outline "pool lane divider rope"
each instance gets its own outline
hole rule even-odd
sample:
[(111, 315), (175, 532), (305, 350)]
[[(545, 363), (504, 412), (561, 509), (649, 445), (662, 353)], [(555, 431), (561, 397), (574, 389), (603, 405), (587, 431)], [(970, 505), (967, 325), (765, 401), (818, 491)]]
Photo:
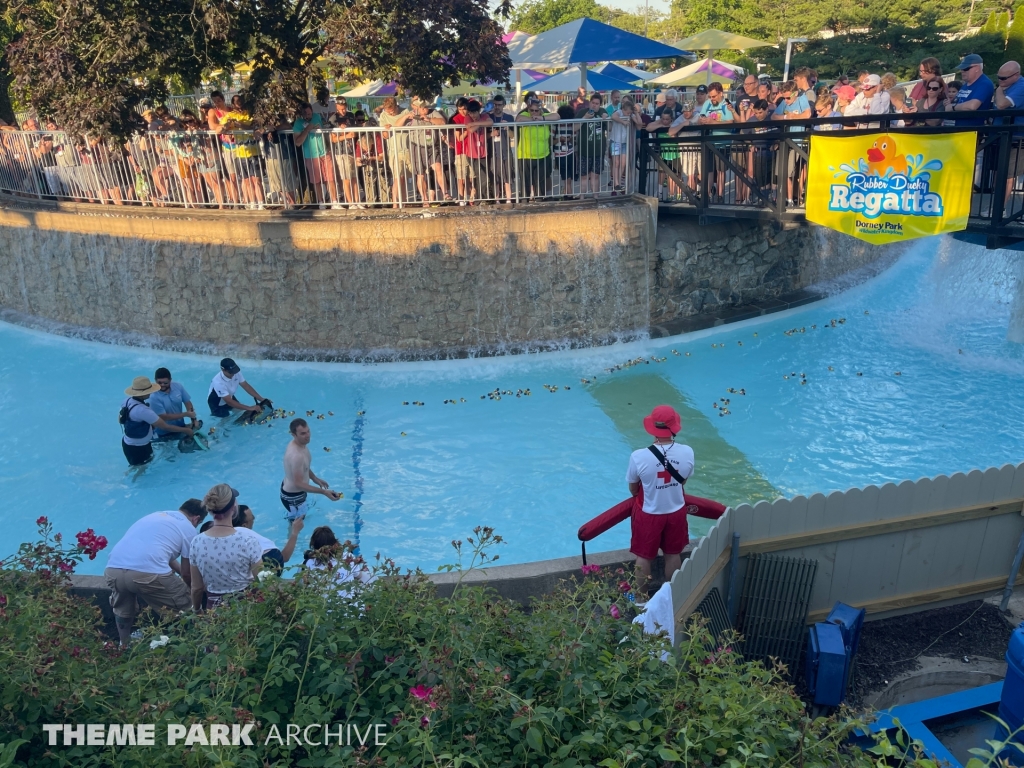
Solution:
[(354, 554), (360, 554), (360, 535), (363, 524), (361, 517), (362, 501), (362, 496), (364, 488), (363, 479), (361, 472), (361, 460), (363, 452), (365, 415), (364, 414), (362, 398), (359, 398), (355, 404), (357, 415), (353, 426), (352, 441), (352, 462), (355, 492), (353, 496), (354, 505), (353, 510)]

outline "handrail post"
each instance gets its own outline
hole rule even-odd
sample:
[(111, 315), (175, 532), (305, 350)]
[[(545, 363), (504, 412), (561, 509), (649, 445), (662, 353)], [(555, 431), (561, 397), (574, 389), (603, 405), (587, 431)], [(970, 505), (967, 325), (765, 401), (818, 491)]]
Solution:
[(641, 135), (640, 144), (637, 155), (638, 157), (640, 178), (639, 187), (640, 194), (648, 195), (649, 167), (650, 135)]
[(788, 173), (788, 158), (790, 149), (786, 132), (780, 132), (779, 150), (776, 156), (776, 199), (775, 203), (776, 213), (780, 220), (786, 209), (786, 201), (788, 193), (789, 180)]
[(700, 134), (700, 155), (699, 155), (701, 187), (701, 193), (699, 203), (699, 209), (702, 216), (708, 208), (710, 193), (710, 183), (707, 170), (708, 166), (708, 155), (709, 151), (707, 146), (708, 134), (707, 129), (702, 128)]
[[(1002, 128), (999, 132), (999, 139), (998, 158), (996, 162), (995, 175), (993, 182), (991, 219), (994, 226), (1001, 226), (1004, 218), (1004, 212), (1006, 201), (1006, 191), (1009, 169), (1009, 161), (1010, 149), (1013, 143), (1012, 122), (1011, 125)], [(984, 190), (985, 178), (985, 153), (982, 152), (982, 190)]]

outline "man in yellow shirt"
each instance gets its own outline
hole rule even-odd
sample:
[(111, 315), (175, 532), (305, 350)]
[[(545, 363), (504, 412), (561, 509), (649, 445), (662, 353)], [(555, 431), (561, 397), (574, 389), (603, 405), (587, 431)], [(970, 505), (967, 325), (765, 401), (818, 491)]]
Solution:
[(527, 105), (527, 109), (516, 118), (516, 122), (524, 125), (519, 126), (516, 147), (518, 170), (518, 190), (520, 199), (527, 198), (546, 197), (550, 195), (552, 182), (552, 159), (551, 155), (552, 135), (551, 128), (546, 123), (550, 121), (557, 121), (560, 117), (555, 113), (546, 113), (539, 99), (530, 99)]

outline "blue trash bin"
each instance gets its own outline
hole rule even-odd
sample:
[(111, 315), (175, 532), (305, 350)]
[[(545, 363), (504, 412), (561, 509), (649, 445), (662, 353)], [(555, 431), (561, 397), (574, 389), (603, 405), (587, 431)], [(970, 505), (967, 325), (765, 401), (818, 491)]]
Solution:
[[(995, 738), (1000, 741), (1006, 739), (1008, 734), (1014, 733), (1024, 725), (1024, 622), (1012, 633), (1005, 656), (1007, 663), (1007, 671), (1003, 686), (998, 713), (999, 718), (1007, 725), (1008, 731), (1001, 725), (997, 725)], [(1024, 766), (1024, 753), (1016, 749), (1007, 749), (999, 757), (1008, 759), (1013, 766)], [(1017, 733), (1013, 740), (1024, 745), (1024, 733)]]

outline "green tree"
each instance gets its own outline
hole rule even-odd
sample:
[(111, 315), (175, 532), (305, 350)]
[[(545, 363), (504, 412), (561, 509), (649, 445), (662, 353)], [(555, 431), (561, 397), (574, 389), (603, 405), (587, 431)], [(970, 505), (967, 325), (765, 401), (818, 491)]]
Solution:
[(994, 34), (997, 28), (996, 11), (991, 11), (980, 31), (981, 34)]
[(647, 35), (653, 38), (659, 38), (660, 27), (665, 17), (662, 13), (649, 9), (645, 25), (644, 13), (633, 13), (610, 8), (607, 23), (618, 28), (640, 35)]
[(137, 119), (136, 106), (147, 100), (159, 100), (167, 94), (167, 78), (175, 74), (188, 83), (197, 85), (205, 68), (227, 65), (232, 55), (230, 0), (56, 0), (21, 0), (8, 6), (7, 19), (22, 32), (6, 49), (14, 79), (13, 88), (43, 116), (53, 116), (64, 127), (74, 132), (125, 135), (133, 129)]
[(7, 51), (8, 45), (16, 39), (15, 28), (0, 14), (0, 119), (10, 124), (15, 123), (15, 115), (10, 92), (14, 77), (11, 71)]
[[(407, 91), (427, 96), (439, 93), (445, 85), (457, 86), (465, 79), (474, 84), (486, 81), (507, 81), (511, 63), (506, 46), (501, 42), (502, 28), (492, 13), (488, 0), (358, 0), (324, 0), (330, 3), (329, 15), (321, 27), (310, 27), (311, 35), (323, 35), (329, 41), (323, 50), (338, 62), (336, 70), (344, 76), (357, 71), (368, 77), (396, 81)], [(496, 17), (506, 19), (511, 12), (511, 0), (502, 0), (495, 11)]]
[(516, 7), (510, 18), (510, 28), (530, 34), (537, 34), (580, 18), (586, 17), (605, 22), (610, 22), (612, 15), (610, 9), (600, 5), (594, 0), (527, 0)]
[(1014, 14), (1013, 20), (1008, 30), (1005, 51), (1005, 59), (1008, 61), (1024, 62), (1024, 12), (1019, 12)]

